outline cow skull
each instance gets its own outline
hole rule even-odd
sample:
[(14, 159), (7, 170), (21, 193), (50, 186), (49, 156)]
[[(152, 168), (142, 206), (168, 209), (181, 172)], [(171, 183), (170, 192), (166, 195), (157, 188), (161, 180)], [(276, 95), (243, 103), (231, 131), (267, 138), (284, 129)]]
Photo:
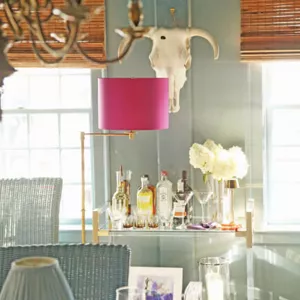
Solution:
[[(169, 77), (169, 111), (176, 114), (180, 109), (179, 97), (181, 88), (183, 87), (186, 80), (186, 72), (190, 67), (192, 58), (190, 48), (190, 39), (195, 36), (205, 38), (212, 46), (214, 53), (214, 59), (218, 59), (219, 55), (219, 47), (214, 37), (204, 30), (195, 28), (182, 29), (180, 28), (170, 28), (172, 29), (150, 27), (148, 32), (143, 36), (151, 39), (153, 43), (151, 52), (149, 58), (151, 63), (151, 67), (156, 71), (156, 77), (161, 78)], [(120, 55), (126, 47), (130, 39), (125, 30), (119, 29), (115, 31), (123, 37), (119, 46), (118, 55)]]

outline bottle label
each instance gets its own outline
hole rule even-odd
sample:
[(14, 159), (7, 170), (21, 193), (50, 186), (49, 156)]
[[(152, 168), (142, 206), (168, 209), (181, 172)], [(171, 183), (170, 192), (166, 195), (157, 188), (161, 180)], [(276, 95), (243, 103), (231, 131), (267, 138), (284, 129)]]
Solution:
[(184, 190), (184, 182), (181, 180), (180, 179), (177, 183), (177, 191), (179, 192), (183, 192)]
[(140, 214), (147, 214), (152, 213), (153, 209), (152, 205), (152, 201), (151, 196), (143, 196), (139, 195), (137, 201), (137, 206)]
[(175, 208), (174, 212), (174, 216), (177, 217), (185, 217), (186, 215), (185, 207), (177, 204), (175, 202), (174, 204)]
[(159, 201), (162, 202), (167, 202), (167, 197), (168, 189), (164, 187), (161, 187), (159, 190)]
[(172, 197), (170, 200), (170, 196), (168, 193), (168, 188), (164, 187), (160, 187), (158, 190), (158, 197), (157, 202), (159, 213), (159, 215), (163, 217), (168, 219), (171, 211), (172, 209)]

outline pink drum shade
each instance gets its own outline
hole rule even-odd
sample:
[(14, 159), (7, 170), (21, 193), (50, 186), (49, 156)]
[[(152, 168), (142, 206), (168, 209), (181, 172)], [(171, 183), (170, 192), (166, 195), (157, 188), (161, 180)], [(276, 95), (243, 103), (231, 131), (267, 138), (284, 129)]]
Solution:
[(158, 130), (167, 129), (169, 125), (168, 98), (169, 94), (168, 87), (168, 78), (105, 78), (103, 79), (98, 79), (98, 121), (99, 129), (114, 130)]

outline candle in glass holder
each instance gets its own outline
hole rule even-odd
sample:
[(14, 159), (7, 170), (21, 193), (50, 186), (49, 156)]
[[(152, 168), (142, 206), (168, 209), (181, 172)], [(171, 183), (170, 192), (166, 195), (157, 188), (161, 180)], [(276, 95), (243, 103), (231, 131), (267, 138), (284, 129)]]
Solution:
[(207, 296), (207, 300), (225, 300), (224, 297), (224, 285), (223, 280), (221, 275), (217, 273), (211, 272), (212, 273), (207, 273), (205, 277), (206, 281)]

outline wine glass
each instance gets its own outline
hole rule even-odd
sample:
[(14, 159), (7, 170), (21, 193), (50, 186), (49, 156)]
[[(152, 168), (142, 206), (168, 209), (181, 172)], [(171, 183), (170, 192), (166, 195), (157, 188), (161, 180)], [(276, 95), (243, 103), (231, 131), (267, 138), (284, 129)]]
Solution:
[(187, 227), (184, 221), (185, 214), (186, 210), (186, 206), (189, 202), (193, 196), (194, 194), (193, 192), (189, 193), (184, 193), (183, 191), (181, 192), (173, 193), (173, 196), (176, 202), (176, 203), (173, 204), (177, 206), (177, 210), (178, 209), (182, 211), (181, 219), (182, 217), (182, 222), (178, 227), (177, 225), (176, 229), (181, 229), (183, 230), (187, 228)]
[(204, 224), (208, 221), (211, 221), (206, 219), (206, 218), (208, 214), (207, 204), (210, 198), (212, 197), (213, 193), (212, 191), (194, 191), (194, 194), (199, 203), (200, 203), (202, 212), (201, 215), (201, 223)]

